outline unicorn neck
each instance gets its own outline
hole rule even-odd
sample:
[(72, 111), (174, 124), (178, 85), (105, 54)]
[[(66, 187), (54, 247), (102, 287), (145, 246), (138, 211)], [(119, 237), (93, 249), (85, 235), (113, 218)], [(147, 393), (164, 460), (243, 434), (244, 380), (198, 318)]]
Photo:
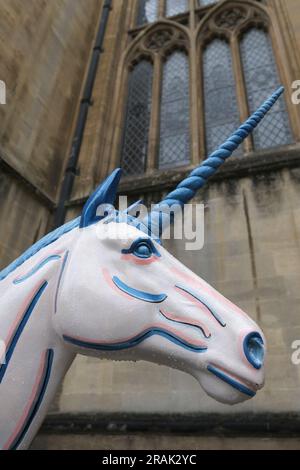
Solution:
[[(57, 293), (60, 286), (64, 266), (70, 244), (67, 239), (61, 239), (42, 249), (16, 269), (0, 282), (0, 326), (2, 345), (4, 341), (6, 351), (0, 365), (0, 403), (10, 403), (10, 407), (0, 406), (0, 448), (26, 448), (44, 417), (59, 385), (74, 357), (73, 353), (66, 348), (53, 326), (53, 318), (56, 314), (57, 306)], [(13, 392), (18, 389), (18, 393)]]

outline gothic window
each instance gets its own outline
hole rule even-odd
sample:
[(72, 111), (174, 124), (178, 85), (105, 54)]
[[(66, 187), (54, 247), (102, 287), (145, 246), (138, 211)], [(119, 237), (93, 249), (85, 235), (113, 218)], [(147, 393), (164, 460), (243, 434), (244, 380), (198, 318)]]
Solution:
[(166, 16), (174, 16), (178, 14), (182, 13), (188, 10), (189, 6), (189, 0), (166, 0)]
[[(187, 36), (181, 28), (166, 25), (162, 27), (154, 27), (143, 37), (141, 42), (136, 42), (135, 47), (128, 58), (131, 71), (129, 77), (127, 104), (124, 126), (122, 152), (122, 165), (125, 175), (133, 175), (142, 174), (152, 169), (170, 168), (188, 164), (191, 160), (190, 149), (190, 84), (189, 59), (187, 54), (188, 46)], [(151, 58), (151, 64), (147, 59), (143, 59), (145, 56)]]
[(216, 149), (239, 125), (239, 118), (234, 76), (233, 73), (231, 52), (229, 44), (224, 40), (218, 39), (214, 39), (206, 48), (203, 55), (204, 96), (204, 106), (206, 129), (206, 151), (209, 153)]
[[(251, 114), (267, 99), (281, 83), (268, 30), (269, 20), (265, 12), (254, 7), (248, 8), (241, 2), (237, 2), (233, 7), (216, 10), (213, 16), (203, 29), (203, 33), (199, 37), (202, 52), (203, 106), (205, 127), (204, 132), (206, 144), (206, 154), (214, 150)], [(243, 149), (239, 148), (235, 155), (241, 155), (243, 151), (249, 152), (293, 143), (293, 138), (284, 98), (282, 96), (251, 136), (244, 143)]]
[(138, 9), (137, 18), (136, 22), (137, 26), (154, 22), (157, 18), (158, 14), (158, 0), (138, 0)]
[(160, 122), (159, 168), (172, 167), (189, 163), (190, 159), (190, 147), (189, 116), (190, 112), (189, 99), (189, 67), (187, 55), (183, 52), (175, 51), (167, 59), (163, 67), (162, 94), (161, 99)]
[[(243, 35), (240, 45), (249, 110), (252, 114), (262, 101), (276, 89), (280, 82), (270, 39), (268, 35), (265, 31), (254, 28), (252, 28)], [(263, 149), (291, 143), (292, 139), (291, 131), (289, 125), (289, 120), (283, 99), (280, 99), (263, 121), (253, 133), (254, 149)]]
[[(229, 2), (213, 0), (136, 0), (137, 12), (136, 21), (140, 27), (129, 31), (130, 44), (126, 52), (124, 80), (127, 84), (127, 92), (119, 97), (119, 103), (124, 103), (124, 115), (122, 123), (117, 127), (114, 148), (121, 148), (121, 162), (125, 175), (131, 176), (198, 163), (217, 148), (260, 106), (281, 83), (276, 60), (280, 51), (273, 49), (271, 32), (272, 24), (268, 12), (268, 2), (233, 0)], [(288, 111), (294, 112), (288, 102), (282, 96), (257, 128), (233, 154), (240, 157), (254, 151), (286, 145), (295, 142)], [(154, 23), (151, 27), (147, 27), (149, 23)]]
[(125, 175), (131, 175), (144, 173), (148, 148), (148, 139), (150, 124), (152, 93), (153, 66), (150, 62), (143, 60), (137, 64), (130, 73), (129, 80), (129, 85), (127, 105), (122, 153), (122, 166)]

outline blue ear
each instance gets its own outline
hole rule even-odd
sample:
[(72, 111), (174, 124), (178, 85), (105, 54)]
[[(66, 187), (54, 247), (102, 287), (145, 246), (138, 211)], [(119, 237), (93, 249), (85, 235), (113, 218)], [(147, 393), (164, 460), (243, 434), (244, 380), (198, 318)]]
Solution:
[(121, 176), (122, 169), (118, 168), (111, 173), (106, 179), (95, 191), (89, 198), (84, 207), (81, 217), (80, 224), (80, 228), (86, 227), (100, 220), (102, 218), (96, 215), (97, 209), (101, 204), (113, 204), (115, 200), (118, 186)]

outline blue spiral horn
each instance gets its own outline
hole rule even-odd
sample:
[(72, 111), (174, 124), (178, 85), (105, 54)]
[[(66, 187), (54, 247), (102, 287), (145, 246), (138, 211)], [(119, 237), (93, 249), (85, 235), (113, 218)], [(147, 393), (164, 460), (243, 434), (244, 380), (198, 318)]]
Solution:
[(159, 203), (153, 207), (151, 214), (146, 217), (143, 222), (147, 229), (148, 233), (154, 236), (160, 237), (164, 228), (170, 224), (170, 208), (181, 207), (195, 196), (196, 192), (207, 182), (208, 178), (215, 174), (219, 168), (225, 161), (252, 132), (272, 107), (284, 91), (284, 87), (280, 87), (265, 101), (261, 107), (238, 128), (231, 136), (198, 167), (171, 192)]

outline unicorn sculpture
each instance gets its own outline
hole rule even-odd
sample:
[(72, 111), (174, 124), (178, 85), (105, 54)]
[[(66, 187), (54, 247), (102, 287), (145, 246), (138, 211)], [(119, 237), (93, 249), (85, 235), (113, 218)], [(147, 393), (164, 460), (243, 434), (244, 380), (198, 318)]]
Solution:
[[(261, 330), (245, 313), (184, 266), (167, 252), (159, 242), (159, 236), (168, 223), (164, 207), (188, 202), (258, 124), (282, 93), (281, 87), (217, 150), (186, 178), (161, 203), (156, 205), (151, 215), (142, 220), (121, 212), (98, 215), (97, 206), (114, 203), (121, 172), (116, 169), (91, 196), (85, 205), (81, 216), (45, 236), (0, 273), (0, 338), (4, 347), (0, 368), (0, 449), (27, 449), (44, 418), (59, 385), (77, 353), (115, 360), (144, 360), (166, 365), (187, 372), (196, 378), (208, 395), (224, 403), (234, 404), (253, 397), (264, 384), (265, 339)], [(116, 230), (123, 232), (124, 237), (115, 237)]]

